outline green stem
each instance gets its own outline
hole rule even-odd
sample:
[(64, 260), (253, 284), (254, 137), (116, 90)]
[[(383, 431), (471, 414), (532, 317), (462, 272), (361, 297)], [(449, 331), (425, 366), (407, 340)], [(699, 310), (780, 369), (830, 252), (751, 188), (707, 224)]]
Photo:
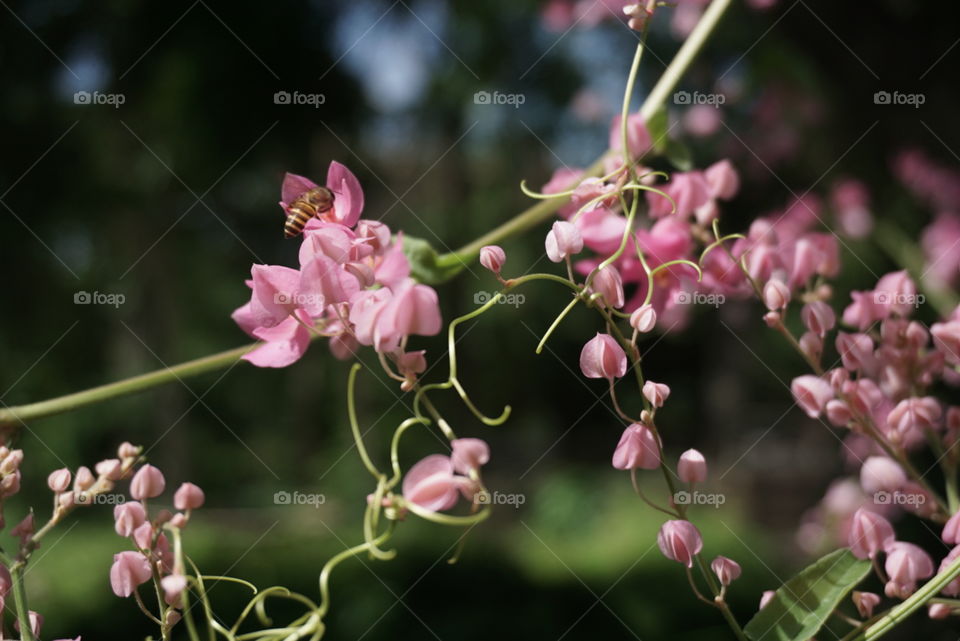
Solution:
[[(713, 0), (697, 24), (647, 97), (639, 111), (645, 122), (661, 108), (675, 88), (731, 4), (732, 0)], [(437, 257), (437, 265), (442, 268), (453, 268), (476, 256), (483, 246), (496, 243), (528, 229), (553, 216), (570, 199), (560, 197), (540, 202), (486, 234), (455, 251)], [(603, 156), (584, 171), (583, 178), (601, 176), (603, 169)]]
[(240, 358), (260, 345), (260, 343), (254, 343), (151, 372), (104, 385), (39, 402), (0, 409), (0, 427), (10, 426), (36, 419), (54, 415), (113, 398), (137, 392), (170, 382), (224, 368), (236, 363)]
[(27, 601), (25, 585), (23, 579), (23, 572), (25, 565), (22, 561), (18, 561), (9, 567), (14, 595), (16, 612), (19, 624), (22, 641), (37, 641), (31, 626)]
[(960, 576), (960, 559), (959, 557), (911, 596), (900, 604), (893, 608), (865, 630), (852, 637), (850, 641), (870, 641), (878, 639), (888, 633), (896, 626), (930, 601), (933, 597), (958, 576)]

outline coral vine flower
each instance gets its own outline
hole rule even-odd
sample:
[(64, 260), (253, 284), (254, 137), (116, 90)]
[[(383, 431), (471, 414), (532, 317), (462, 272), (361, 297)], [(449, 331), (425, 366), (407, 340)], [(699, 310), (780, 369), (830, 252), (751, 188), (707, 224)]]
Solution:
[(660, 465), (660, 446), (658, 442), (658, 438), (649, 427), (641, 423), (634, 423), (625, 429), (614, 452), (612, 462), (613, 467), (620, 470), (643, 469), (657, 469)]
[(606, 378), (610, 380), (621, 377), (626, 373), (627, 365), (626, 355), (622, 348), (613, 337), (608, 334), (597, 333), (595, 337), (586, 343), (580, 355), (580, 365), (582, 373), (589, 378)]
[(685, 520), (669, 520), (663, 524), (658, 534), (657, 540), (658, 546), (665, 557), (683, 564), (689, 568), (693, 567), (693, 558), (701, 551), (703, 543), (699, 530), (691, 523)]
[(119, 597), (128, 597), (133, 594), (136, 588), (150, 580), (152, 575), (150, 566), (146, 558), (141, 553), (132, 551), (125, 551), (114, 555), (114, 561), (110, 571), (110, 580), (113, 593)]
[(455, 472), (469, 473), (485, 463), (489, 458), (489, 448), (481, 439), (459, 439), (452, 442), (453, 457), (438, 454), (427, 456), (411, 468), (404, 477), (402, 488), (404, 499), (432, 513), (453, 508), (461, 494), (471, 500), (478, 488), (476, 482)]
[[(326, 187), (334, 193), (335, 198), (332, 210), (321, 214), (322, 219), (342, 224), (348, 227), (355, 225), (362, 212), (364, 204), (364, 196), (359, 182), (352, 172), (340, 163), (333, 161), (329, 165), (326, 182)], [(306, 192), (319, 186), (309, 179), (295, 174), (286, 173), (282, 185), (282, 198), (279, 204), (286, 214), (290, 204)]]

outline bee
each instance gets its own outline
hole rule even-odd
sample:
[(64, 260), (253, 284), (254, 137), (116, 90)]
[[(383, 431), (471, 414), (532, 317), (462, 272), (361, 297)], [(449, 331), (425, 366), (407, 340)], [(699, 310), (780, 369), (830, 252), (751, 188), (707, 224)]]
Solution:
[(304, 227), (311, 218), (317, 217), (333, 208), (335, 196), (331, 190), (325, 187), (317, 186), (303, 193), (292, 202), (287, 208), (287, 216), (284, 226), (284, 234), (286, 238), (292, 238), (302, 233)]

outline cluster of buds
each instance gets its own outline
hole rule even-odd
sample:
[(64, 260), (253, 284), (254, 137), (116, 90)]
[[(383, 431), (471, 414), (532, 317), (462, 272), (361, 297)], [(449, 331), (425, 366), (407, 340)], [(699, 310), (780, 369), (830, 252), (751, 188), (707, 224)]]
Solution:
[(121, 503), (114, 508), (115, 533), (130, 540), (136, 549), (116, 554), (109, 574), (113, 592), (120, 597), (129, 597), (143, 584), (152, 580), (158, 581), (166, 606), (160, 618), (167, 630), (180, 620), (183, 604), (182, 595), (188, 584), (182, 554), (171, 543), (165, 530), (179, 532), (188, 524), (192, 511), (201, 507), (205, 500), (204, 492), (193, 483), (183, 483), (174, 494), (173, 501), (176, 512), (161, 508), (152, 513), (148, 508), (148, 501), (161, 496), (166, 488), (166, 481), (162, 472), (154, 466), (147, 464), (137, 470), (130, 482), (130, 495), (134, 500)]
[(3, 502), (8, 498), (16, 494), (20, 490), (21, 478), (20, 466), (23, 459), (23, 454), (22, 450), (11, 450), (4, 446), (0, 446), (0, 528), (2, 528), (4, 523), (3, 512)]

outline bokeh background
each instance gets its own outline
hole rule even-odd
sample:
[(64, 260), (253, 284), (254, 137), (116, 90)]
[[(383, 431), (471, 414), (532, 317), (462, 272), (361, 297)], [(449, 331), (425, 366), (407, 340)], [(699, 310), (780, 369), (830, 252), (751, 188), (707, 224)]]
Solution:
[[(4, 152), (0, 158), (0, 266), (4, 287), (0, 334), (0, 400), (7, 406), (59, 395), (242, 344), (247, 339), (228, 316), (245, 298), (250, 263), (294, 263), (296, 246), (283, 240), (277, 199), (283, 171), (322, 178), (331, 158), (349, 165), (364, 185), (369, 216), (447, 250), (458, 247), (528, 206), (518, 182), (544, 183), (557, 166), (586, 166), (605, 148), (610, 117), (617, 111), (636, 36), (618, 19), (551, 30), (535, 1), (368, 0), (261, 3), (4, 1), (0, 10), (0, 117)], [(351, 560), (335, 572), (328, 638), (720, 639), (729, 635), (717, 614), (691, 597), (682, 572), (652, 547), (662, 517), (641, 504), (608, 461), (622, 428), (607, 406), (602, 387), (577, 375), (577, 354), (597, 321), (582, 310), (569, 317), (540, 357), (532, 350), (567, 296), (537, 285), (518, 308), (504, 306), (469, 327), (459, 347), (464, 381), (482, 408), (514, 407), (509, 423), (485, 429), (452, 396), (439, 402), (461, 435), (482, 436), (492, 444), (489, 486), (526, 497), (520, 508), (505, 506), (473, 533), (458, 565), (446, 564), (458, 532), (410, 519), (394, 540), (400, 556), (390, 563)], [(744, 175), (742, 194), (723, 208), (724, 228), (731, 231), (807, 192), (824, 195), (844, 175), (869, 184), (875, 215), (914, 236), (932, 215), (893, 178), (889, 162), (902, 148), (919, 147), (947, 164), (958, 162), (956, 10), (938, 3), (783, 1), (764, 11), (736, 3), (680, 88), (729, 95), (716, 132), (698, 137), (684, 125), (685, 106), (669, 103), (677, 137), (691, 144), (698, 166), (729, 156)], [(5, 507), (7, 523), (16, 523), (32, 504), (42, 518), (51, 502), (44, 480), (54, 467), (93, 465), (126, 439), (145, 445), (171, 484), (190, 479), (207, 490), (207, 505), (189, 526), (188, 551), (205, 571), (313, 593), (324, 559), (361, 540), (362, 508), (371, 487), (350, 447), (344, 392), (348, 367), (316, 344), (302, 361), (284, 371), (258, 370), (248, 364), (27, 425), (16, 438), (26, 453), (23, 492)], [(725, 505), (698, 511), (708, 554), (733, 556), (745, 568), (729, 599), (743, 622), (755, 611), (762, 590), (776, 587), (811, 558), (794, 536), (802, 518), (844, 467), (836, 435), (794, 409), (786, 385), (804, 366), (762, 323), (756, 305), (732, 303), (699, 311), (688, 328), (649, 342), (645, 371), (674, 389), (662, 418), (672, 455), (696, 444), (711, 460), (711, 490), (725, 495)], [(141, 638), (153, 632), (133, 604), (113, 597), (107, 580), (111, 557), (125, 545), (113, 532), (109, 505), (84, 510), (45, 542), (28, 574), (30, 599), (47, 619), (44, 637)], [(398, 388), (365, 370), (359, 384), (360, 414), (380, 461), (393, 427), (409, 414)], [(872, 238), (850, 244), (838, 293), (866, 287), (895, 265)], [(475, 266), (439, 289), (445, 319), (473, 310), (475, 294), (496, 287), (490, 275)], [(679, 45), (665, 18), (658, 16), (636, 94), (638, 104)], [(511, 269), (544, 268), (541, 229), (504, 243)], [(245, 599), (243, 588), (222, 583), (211, 590), (218, 613), (227, 619)], [(923, 107), (876, 105), (872, 95), (880, 90), (924, 93)], [(918, 621), (890, 638), (955, 639), (956, 633)], [(274, 505), (276, 491), (323, 493), (320, 508)], [(124, 295), (120, 306), (73, 304), (78, 291)], [(523, 95), (520, 106), (476, 104), (479, 90)], [(321, 105), (274, 104), (278, 91), (323, 94)], [(435, 440), (422, 434), (408, 441), (407, 463), (436, 450)], [(74, 103), (77, 91), (123, 95), (123, 105)], [(441, 337), (417, 340), (436, 360), (445, 352)]]

